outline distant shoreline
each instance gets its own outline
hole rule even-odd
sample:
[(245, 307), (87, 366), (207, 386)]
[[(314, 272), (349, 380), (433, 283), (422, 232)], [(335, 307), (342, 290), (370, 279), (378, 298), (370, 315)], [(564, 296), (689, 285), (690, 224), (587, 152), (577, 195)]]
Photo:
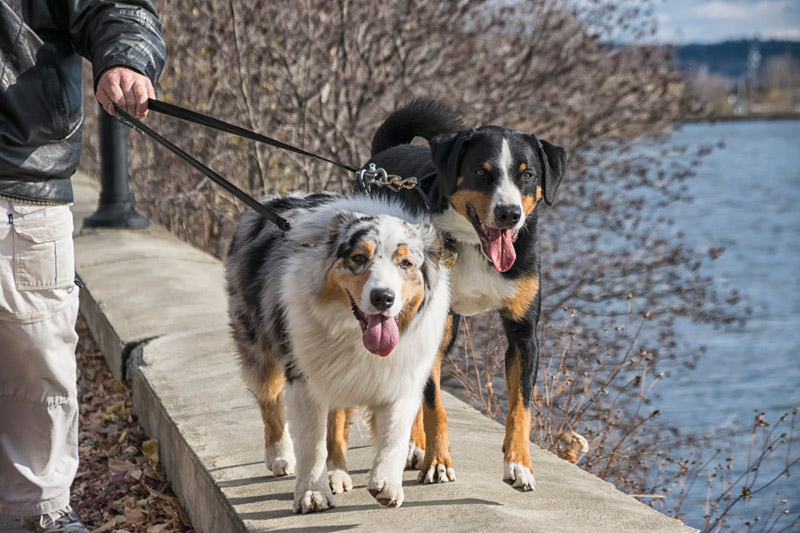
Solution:
[(721, 115), (690, 117), (683, 119), (680, 123), (707, 123), (724, 122), (747, 121), (763, 121), (786, 120), (800, 120), (800, 112), (778, 112), (774, 113), (752, 113), (745, 115)]

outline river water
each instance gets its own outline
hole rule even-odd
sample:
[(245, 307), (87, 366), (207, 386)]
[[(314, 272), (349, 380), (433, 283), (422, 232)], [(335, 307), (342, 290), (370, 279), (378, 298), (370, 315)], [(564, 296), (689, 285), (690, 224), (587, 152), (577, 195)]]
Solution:
[[(686, 125), (672, 136), (676, 144), (695, 146), (723, 141), (724, 145), (703, 159), (695, 178), (687, 182), (694, 203), (674, 205), (675, 232), (682, 231), (688, 244), (704, 254), (712, 247), (725, 248), (721, 256), (707, 265), (707, 271), (723, 294), (736, 287), (754, 313), (744, 327), (722, 332), (704, 324), (679, 323), (678, 334), (708, 348), (693, 371), (686, 371), (677, 363), (663, 367), (670, 377), (660, 389), (658, 406), (665, 421), (685, 431), (710, 436), (710, 448), (730, 446), (728, 455), (734, 457), (734, 472), (740, 472), (747, 460), (749, 436), (723, 437), (727, 429), (750, 425), (757, 412), (764, 412), (766, 421), (774, 423), (782, 414), (800, 406), (800, 121), (760, 121)], [(765, 520), (776, 499), (787, 498), (789, 503), (778, 507), (791, 509), (790, 515), (800, 515), (800, 464), (789, 478), (784, 478), (736, 510), (732, 526), (739, 527), (739, 520), (760, 516)], [(687, 524), (702, 528), (706, 485), (699, 479), (684, 507)], [(781, 471), (786, 450), (770, 458), (763, 467), (761, 481)], [(800, 434), (792, 454), (800, 454)]]

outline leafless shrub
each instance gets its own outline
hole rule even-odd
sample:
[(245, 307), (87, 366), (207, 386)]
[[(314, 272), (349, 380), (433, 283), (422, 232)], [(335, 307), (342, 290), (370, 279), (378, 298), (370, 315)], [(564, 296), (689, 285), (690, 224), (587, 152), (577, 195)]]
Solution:
[[(544, 329), (539, 380), (535, 390), (532, 441), (612, 483), (619, 488), (671, 516), (686, 519), (686, 500), (695, 485), (706, 483), (707, 489), (701, 527), (704, 532), (733, 531), (789, 532), (800, 523), (800, 513), (792, 512), (789, 499), (777, 492), (770, 509), (756, 508), (750, 512), (746, 506), (752, 497), (766, 492), (790, 474), (800, 461), (800, 452), (793, 448), (798, 409), (784, 415), (772, 426), (763, 412), (756, 415), (749, 431), (749, 451), (745, 460), (725, 457), (723, 448), (717, 448), (709, 458), (703, 458), (709, 446), (742, 436), (740, 431), (732, 431), (713, 440), (683, 435), (676, 429), (657, 424), (658, 410), (651, 407), (650, 399), (665, 374), (652, 372), (653, 356), (639, 345), (647, 317), (629, 315), (625, 324), (604, 332), (612, 338), (618, 333), (626, 340), (623, 351), (602, 349), (610, 345), (586, 346), (581, 344), (574, 326), (577, 311), (567, 309), (567, 317), (560, 327), (548, 326)], [(463, 323), (458, 349), (444, 367), (444, 382), (446, 387), (496, 419), (503, 420), (507, 405), (507, 396), (502, 378), (505, 345), (496, 315), (490, 314)], [(689, 450), (688, 458), (675, 458), (676, 449)]]

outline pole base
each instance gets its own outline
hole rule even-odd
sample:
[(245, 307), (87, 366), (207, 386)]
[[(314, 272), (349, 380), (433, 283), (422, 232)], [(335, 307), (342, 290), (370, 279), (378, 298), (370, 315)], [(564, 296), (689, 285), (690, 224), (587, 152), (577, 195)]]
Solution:
[(98, 210), (93, 214), (83, 219), (83, 227), (110, 228), (143, 229), (149, 227), (149, 219), (137, 211), (130, 202), (109, 203), (105, 203), (101, 200)]

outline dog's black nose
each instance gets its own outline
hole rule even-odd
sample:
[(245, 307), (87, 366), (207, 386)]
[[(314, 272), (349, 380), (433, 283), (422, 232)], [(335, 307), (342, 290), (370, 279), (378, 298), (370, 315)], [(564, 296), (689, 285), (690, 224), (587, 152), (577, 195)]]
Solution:
[(510, 228), (516, 225), (519, 221), (522, 215), (522, 211), (519, 205), (512, 204), (501, 204), (496, 206), (494, 211), (495, 215), (495, 220), (498, 226)]
[(370, 298), (371, 304), (379, 311), (385, 311), (389, 309), (394, 302), (395, 296), (393, 291), (388, 289), (374, 289), (371, 291)]

